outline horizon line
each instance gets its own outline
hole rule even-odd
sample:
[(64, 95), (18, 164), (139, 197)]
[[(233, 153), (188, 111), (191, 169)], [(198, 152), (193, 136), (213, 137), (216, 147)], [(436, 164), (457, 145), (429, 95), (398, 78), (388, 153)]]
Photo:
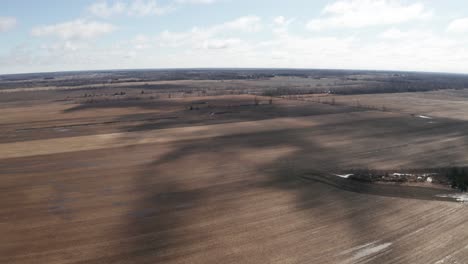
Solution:
[(415, 70), (400, 70), (378, 69), (361, 69), (339, 68), (305, 68), (283, 67), (182, 67), (178, 68), (138, 68), (104, 69), (76, 70), (53, 71), (33, 72), (22, 72), (14, 73), (0, 74), (0, 77), (17, 75), (52, 74), (79, 73), (104, 72), (134, 71), (176, 71), (199, 70), (229, 70), (233, 71), (238, 70), (277, 70), (316, 71), (346, 71), (365, 72), (398, 73), (408, 73), (431, 74), (438, 74), (461, 75), (468, 75), (468, 73), (450, 72), (429, 71)]

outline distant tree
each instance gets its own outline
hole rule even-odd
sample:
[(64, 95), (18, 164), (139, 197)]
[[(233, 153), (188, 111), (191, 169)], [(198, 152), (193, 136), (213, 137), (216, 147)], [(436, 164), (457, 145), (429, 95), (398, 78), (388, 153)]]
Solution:
[(447, 174), (448, 178), (450, 179), (452, 188), (456, 188), (460, 190), (461, 191), (466, 192), (468, 188), (468, 171), (464, 168), (462, 168), (452, 167)]
[(273, 104), (273, 100), (270, 96), (269, 103), (271, 106)]

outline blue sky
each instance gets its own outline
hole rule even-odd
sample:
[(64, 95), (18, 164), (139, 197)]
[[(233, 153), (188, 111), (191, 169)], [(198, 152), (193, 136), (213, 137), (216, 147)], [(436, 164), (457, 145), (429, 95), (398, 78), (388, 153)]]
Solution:
[(361, 69), (435, 71), (468, 73), (468, 3), (463, 0), (454, 1), (366, 0), (319, 0), (315, 1), (295, 0), (284, 1), (266, 0), (80, 0), (69, 1), (49, 0), (34, 1), (17, 0), (0, 0), (0, 74), (30, 72), (106, 69), (212, 67), (260, 67)]

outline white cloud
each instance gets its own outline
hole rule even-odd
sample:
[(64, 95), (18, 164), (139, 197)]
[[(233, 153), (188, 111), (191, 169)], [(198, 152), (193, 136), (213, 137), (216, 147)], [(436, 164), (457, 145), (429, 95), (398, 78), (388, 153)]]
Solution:
[(456, 33), (467, 33), (468, 31), (468, 18), (461, 18), (452, 21), (447, 28), (448, 33), (449, 32)]
[[(30, 48), (13, 50), (7, 57), (0, 57), (0, 71), (5, 72), (63, 70), (75, 70), (121, 68), (238, 67), (284, 67), (307, 68), (335, 68), (389, 70), (415, 70), (461, 72), (468, 73), (468, 67), (466, 63), (468, 59), (468, 38), (447, 35), (442, 32), (418, 31), (414, 29), (401, 30), (393, 27), (373, 39), (353, 37), (326, 37), (317, 35), (311, 36), (287, 32), (283, 34), (273, 34), (258, 41), (228, 35), (223, 31), (213, 33), (210, 28), (219, 28), (220, 25), (206, 28), (195, 28), (189, 31), (177, 32), (166, 31), (155, 37), (142, 35), (118, 45), (102, 46), (63, 40), (62, 44), (49, 46), (45, 49)], [(175, 46), (156, 46), (162, 42)], [(38, 50), (45, 53), (37, 54)]]
[(401, 39), (406, 37), (407, 35), (407, 34), (398, 29), (393, 28), (385, 31), (380, 34), (379, 37), (385, 39)]
[(277, 16), (279, 17), (275, 17), (274, 20), (273, 19), (275, 25), (278, 26), (282, 27), (287, 26), (294, 20), (292, 19), (287, 19), (283, 16)]
[(121, 2), (116, 2), (112, 4), (108, 4), (108, 2), (106, 1), (102, 1), (94, 3), (92, 5), (88, 7), (88, 10), (93, 14), (97, 16), (106, 18), (110, 17), (114, 15), (123, 14), (126, 10), (127, 6), (125, 3)]
[(10, 30), (16, 26), (17, 22), (16, 18), (12, 17), (0, 17), (0, 32), (5, 32)]
[(205, 48), (209, 47), (212, 48), (216, 46), (225, 48), (230, 47), (240, 42), (232, 40), (235, 38), (229, 37), (220, 37), (220, 35), (231, 35), (237, 33), (252, 33), (257, 32), (262, 29), (261, 19), (256, 16), (244, 16), (221, 24), (203, 28), (195, 27), (188, 31), (178, 32), (164, 31), (157, 36), (156, 40), (161, 47), (178, 47), (185, 46), (195, 48)]
[(433, 37), (433, 33), (429, 31), (425, 30), (416, 30), (414, 29), (405, 31), (401, 31), (400, 29), (395, 28), (391, 28), (387, 30), (378, 35), (379, 38), (389, 40), (396, 40), (413, 39), (411, 40), (419, 39), (419, 40)]
[[(377, 25), (381, 27), (370, 30), (360, 30), (350, 36), (349, 32), (332, 32), (309, 34), (294, 27), (298, 24), (293, 17), (278, 16), (265, 22), (261, 17), (251, 15), (208, 26), (187, 28), (180, 31), (172, 31), (169, 24), (168, 29), (155, 35), (146, 29), (141, 29), (143, 34), (118, 40), (114, 45), (92, 39), (116, 30), (114, 25), (97, 21), (82, 19), (34, 28), (30, 33), (35, 36), (51, 36), (57, 38), (45, 39), (43, 45), (32, 41), (27, 48), (21, 47), (2, 53), (0, 57), (0, 71), (4, 72), (124, 68), (185, 67), (283, 67), (306, 68), (338, 68), (396, 70), (417, 70), (459, 72), (468, 73), (468, 37), (460, 32), (467, 32), (468, 17), (452, 21), (445, 31), (437, 26), (427, 30), (428, 23), (413, 23), (401, 24), (408, 21), (416, 21), (429, 18), (432, 14), (423, 4), (400, 0), (340, 0), (325, 6), (320, 17), (312, 24), (311, 29), (327, 29), (339, 27), (356, 28)], [(158, 14), (156, 1), (107, 0), (91, 5), (89, 11), (95, 15), (105, 18), (119, 15), (126, 16), (144, 16)], [(209, 4), (210, 0), (166, 0), (174, 9), (183, 4)], [(431, 21), (435, 24), (443, 19)], [(451, 31), (458, 34), (446, 34)], [(254, 34), (265, 29), (261, 34)]]
[(174, 2), (182, 4), (212, 4), (216, 2), (219, 2), (219, 0), (177, 0)]
[(432, 17), (432, 12), (426, 9), (422, 3), (405, 4), (397, 0), (340, 0), (326, 6), (322, 12), (323, 17), (311, 20), (307, 23), (307, 28), (311, 30), (317, 31), (329, 28), (358, 28), (370, 26), (389, 25), (398, 24), (414, 20), (420, 20)]
[[(377, 39), (341, 37), (322, 37), (318, 36), (308, 37), (297, 34), (289, 34), (275, 35), (275, 37), (256, 46), (253, 53), (256, 60), (261, 67), (325, 68), (360, 69), (387, 70), (406, 70), (460, 72), (468, 73), (468, 67), (465, 62), (468, 58), (467, 40), (445, 37), (439, 34), (414, 30), (402, 31), (395, 29), (392, 34), (393, 39)], [(400, 38), (397, 42), (396, 36)]]
[(38, 37), (45, 36), (52, 36), (60, 38), (65, 40), (78, 39), (89, 39), (93, 38), (112, 32), (116, 29), (112, 24), (93, 21), (90, 21), (79, 19), (71, 21), (52, 25), (42, 26), (36, 27), (32, 29), (31, 34)]
[(186, 32), (175, 32), (165, 31), (160, 34), (156, 37), (156, 41), (160, 47), (165, 48), (178, 48), (183, 47), (188, 50), (207, 49), (227, 49), (235, 47), (240, 44), (241, 44), (241, 40), (237, 38), (216, 37), (216, 34), (212, 31), (195, 28), (191, 30)]
[(156, 15), (161, 15), (166, 13), (172, 10), (173, 8), (169, 6), (162, 6), (158, 4), (155, 0), (150, 0), (146, 1), (142, 0), (136, 0), (132, 2), (132, 3), (129, 7), (128, 14), (131, 15), (141, 16)]
[(262, 27), (261, 22), (261, 18), (257, 16), (245, 16), (236, 19), (232, 21), (227, 22), (219, 26), (218, 29), (221, 30), (227, 29), (228, 30), (235, 30), (247, 32), (256, 32), (260, 31)]
[[(356, 51), (358, 40), (353, 38), (321, 37), (305, 37), (298, 35), (293, 35), (287, 33), (278, 35), (274, 39), (260, 43), (258, 47), (258, 52), (264, 56), (267, 61), (273, 59), (278, 60), (280, 59), (289, 63), (296, 65), (293, 67), (301, 67), (310, 64), (308, 67), (340, 67), (342, 58), (348, 56)], [(336, 66), (331, 66), (332, 64), (336, 64)]]
[(66, 40), (67, 41), (63, 41), (55, 42), (51, 44), (45, 44), (40, 47), (50, 53), (57, 53), (61, 52), (64, 53), (71, 52), (75, 52), (81, 49), (85, 48), (89, 46), (85, 43)]
[(155, 0), (133, 0), (130, 2), (117, 1), (111, 2), (101, 0), (92, 4), (88, 8), (89, 12), (95, 15), (104, 18), (108, 18), (117, 15), (138, 16), (161, 15), (165, 14), (173, 10), (175, 8), (170, 5), (165, 6), (161, 5)]
[(278, 16), (273, 19), (273, 32), (277, 34), (285, 34), (287, 31), (289, 26), (294, 20), (294, 18), (288, 19), (283, 16)]

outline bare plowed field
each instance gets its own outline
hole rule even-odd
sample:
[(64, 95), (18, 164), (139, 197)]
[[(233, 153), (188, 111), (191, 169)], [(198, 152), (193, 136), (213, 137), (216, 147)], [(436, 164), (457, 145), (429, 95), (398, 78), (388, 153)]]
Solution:
[[(21, 111), (5, 111), (1, 118), (0, 171), (0, 263), (271, 263), (468, 263), (468, 208), (463, 204), (436, 198), (438, 189), (410, 188), (394, 192), (398, 186), (382, 187), (348, 185), (347, 179), (330, 179), (330, 173), (349, 168), (373, 168), (378, 169), (455, 166), (468, 164), (468, 122), (459, 119), (441, 118), (435, 122), (398, 112), (366, 111), (344, 105), (331, 105), (276, 99), (271, 105), (265, 97), (260, 105), (252, 106), (253, 96), (204, 97), (203, 103), (183, 99), (161, 100), (153, 103), (123, 107), (113, 104), (82, 105), (65, 102), (39, 101)], [(199, 105), (199, 110), (188, 110), (186, 105)], [(175, 116), (163, 121), (155, 118)], [(449, 191), (440, 189), (441, 194)]]

